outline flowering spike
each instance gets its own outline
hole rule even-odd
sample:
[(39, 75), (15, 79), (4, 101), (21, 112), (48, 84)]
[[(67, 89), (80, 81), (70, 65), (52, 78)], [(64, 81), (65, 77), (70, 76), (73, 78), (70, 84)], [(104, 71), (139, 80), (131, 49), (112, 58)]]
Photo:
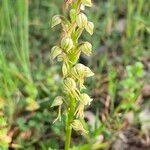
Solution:
[[(92, 52), (92, 46), (89, 42), (85, 42), (79, 43), (79, 39), (84, 30), (85, 29), (88, 33), (92, 35), (93, 33), (94, 28), (94, 24), (92, 22), (88, 21), (88, 19), (86, 15), (83, 11), (85, 10), (85, 6), (91, 7), (92, 5), (91, 0), (65, 0), (67, 8), (67, 10), (69, 9), (68, 13), (65, 17), (61, 16), (54, 16), (52, 20), (52, 27), (53, 27), (61, 23), (63, 32), (62, 34), (63, 36), (59, 45), (60, 46), (54, 46), (52, 49), (51, 54), (53, 59), (57, 57), (58, 61), (62, 62), (63, 85), (63, 88), (62, 86), (64, 96), (67, 100), (66, 102), (65, 100), (66, 107), (66, 137), (65, 150), (69, 150), (70, 140), (70, 136), (69, 132), (72, 128), (77, 131), (79, 131), (83, 133), (87, 133), (82, 124), (81, 119), (84, 119), (84, 109), (86, 105), (90, 105), (90, 103), (93, 99), (88, 96), (87, 94), (82, 92), (82, 89), (86, 87), (84, 86), (85, 78), (93, 76), (95, 74), (88, 67), (82, 64), (78, 63), (77, 63), (81, 53), (83, 53), (89, 56)], [(59, 97), (56, 97), (52, 105), (52, 107), (57, 106), (58, 108), (58, 116), (55, 120), (54, 123), (57, 119), (61, 120), (61, 110), (63, 103), (64, 105), (63, 101), (64, 99), (62, 97), (58, 96)], [(68, 20), (66, 16), (70, 16)], [(80, 119), (75, 119), (78, 118)]]

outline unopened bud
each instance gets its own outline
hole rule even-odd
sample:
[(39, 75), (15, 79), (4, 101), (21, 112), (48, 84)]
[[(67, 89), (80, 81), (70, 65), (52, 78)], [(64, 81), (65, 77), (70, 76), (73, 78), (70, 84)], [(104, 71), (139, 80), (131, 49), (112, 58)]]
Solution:
[(51, 106), (52, 107), (58, 106), (62, 105), (63, 101), (63, 97), (61, 96), (57, 96), (54, 100)]
[(54, 59), (59, 55), (62, 53), (62, 49), (60, 47), (56, 46), (54, 46), (53, 48), (52, 46), (51, 53), (51, 58)]
[(88, 23), (87, 16), (83, 13), (81, 13), (77, 16), (76, 21), (77, 25), (81, 28), (83, 28), (87, 26), (87, 21)]
[(76, 131), (78, 131), (83, 133), (87, 133), (88, 132), (84, 129), (83, 125), (80, 120), (76, 119), (72, 122), (71, 127)]
[(52, 26), (52, 28), (61, 23), (61, 19), (59, 15), (55, 15), (54, 17), (53, 15), (52, 22), (51, 28)]
[(61, 41), (61, 48), (65, 50), (67, 52), (71, 49), (73, 48), (73, 42), (71, 38), (63, 38)]
[(76, 64), (72, 69), (71, 72), (74, 77), (77, 78), (79, 77), (80, 78), (84, 76), (84, 68), (85, 66), (84, 65), (79, 63), (80, 64)]
[(82, 0), (82, 4), (89, 7), (92, 7), (92, 3), (91, 0)]
[(92, 35), (94, 30), (94, 26), (93, 22), (88, 22), (86, 27), (85, 28), (87, 32), (91, 35)]
[(82, 44), (80, 48), (81, 51), (85, 54), (89, 56), (91, 54), (92, 50), (92, 45), (88, 42), (86, 42)]
[(85, 105), (90, 105), (91, 101), (93, 101), (93, 99), (89, 97), (90, 96), (85, 93), (84, 93), (82, 94), (81, 95), (81, 103), (83, 103)]
[(72, 68), (71, 73), (75, 78), (80, 78), (80, 79), (84, 77), (90, 77), (94, 75), (94, 73), (90, 70), (91, 69), (86, 66), (82, 64), (79, 63), (77, 64)]

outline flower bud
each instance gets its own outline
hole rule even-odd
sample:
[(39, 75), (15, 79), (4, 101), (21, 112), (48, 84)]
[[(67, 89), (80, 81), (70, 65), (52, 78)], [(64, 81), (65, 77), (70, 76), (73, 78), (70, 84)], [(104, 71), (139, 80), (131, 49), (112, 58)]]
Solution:
[(76, 64), (71, 70), (71, 75), (75, 78), (73, 79), (77, 79), (79, 84), (79, 87), (82, 89), (86, 89), (86, 87), (84, 85), (84, 78), (87, 77), (93, 76), (94, 74), (90, 69), (82, 64), (78, 63), (80, 64)]
[(75, 89), (76, 87), (76, 82), (71, 78), (66, 78), (64, 81), (64, 85), (67, 89), (72, 90), (70, 89)]
[(85, 105), (90, 105), (91, 101), (92, 101), (94, 100), (90, 98), (89, 95), (85, 94), (87, 93), (82, 93), (84, 94), (81, 94), (81, 103), (83, 103)]
[(92, 7), (92, 4), (91, 0), (82, 0), (82, 4), (88, 7)]
[(84, 129), (83, 125), (80, 120), (77, 119), (73, 120), (72, 124), (71, 125), (71, 126), (75, 131), (79, 131), (83, 133), (87, 133), (88, 132)]
[(75, 80), (71, 78), (68, 78), (64, 80), (64, 88), (65, 92), (68, 92), (71, 96), (76, 98), (76, 100), (80, 100), (80, 95), (79, 97), (80, 93), (78, 89), (77, 89)]
[(67, 52), (71, 49), (73, 48), (73, 42), (71, 38), (66, 38), (66, 37), (62, 39), (61, 42), (61, 48), (65, 50)]
[(71, 73), (75, 78), (80, 78), (84, 77), (84, 70), (85, 66), (84, 65), (79, 63), (80, 64), (77, 64), (72, 68)]
[(79, 74), (78, 75), (82, 77), (82, 76), (86, 77), (90, 77), (94, 75), (94, 74), (90, 69), (90, 68), (84, 65), (79, 63), (80, 64), (76, 64), (73, 68), (77, 70), (75, 71)]
[(54, 59), (59, 55), (62, 53), (62, 49), (60, 47), (56, 46), (54, 46), (53, 48), (52, 46), (51, 53), (51, 58)]
[(91, 35), (93, 34), (94, 28), (94, 24), (92, 22), (88, 22), (86, 27), (85, 28), (87, 32)]
[(72, 68), (71, 73), (74, 78), (78, 80), (79, 85), (80, 89), (86, 89), (86, 87), (84, 85), (84, 81), (85, 71), (84, 73), (85, 66), (84, 65), (79, 63), (80, 64), (77, 64)]
[(92, 45), (88, 42), (86, 42), (80, 46), (80, 50), (85, 54), (89, 56), (91, 54), (92, 50)]
[(79, 28), (83, 28), (87, 26), (87, 22), (88, 22), (86, 15), (83, 13), (81, 13), (77, 16), (76, 21), (76, 22), (79, 27)]
[(54, 100), (51, 106), (52, 107), (58, 106), (62, 105), (63, 101), (63, 97), (61, 96), (57, 96)]
[(54, 17), (53, 15), (52, 22), (51, 28), (52, 28), (61, 23), (61, 19), (59, 15), (55, 15)]

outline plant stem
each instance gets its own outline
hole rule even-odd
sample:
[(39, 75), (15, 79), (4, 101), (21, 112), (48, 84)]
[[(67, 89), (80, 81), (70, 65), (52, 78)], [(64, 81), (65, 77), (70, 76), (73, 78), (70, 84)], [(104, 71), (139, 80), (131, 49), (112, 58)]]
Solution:
[(72, 129), (70, 125), (69, 120), (68, 121), (66, 127), (66, 137), (65, 146), (65, 150), (69, 150), (70, 146), (71, 137)]
[(66, 119), (66, 135), (65, 146), (65, 150), (69, 150), (71, 141), (71, 134), (72, 132), (71, 123), (73, 120), (74, 113), (75, 107), (75, 99), (71, 97), (70, 98), (70, 106)]

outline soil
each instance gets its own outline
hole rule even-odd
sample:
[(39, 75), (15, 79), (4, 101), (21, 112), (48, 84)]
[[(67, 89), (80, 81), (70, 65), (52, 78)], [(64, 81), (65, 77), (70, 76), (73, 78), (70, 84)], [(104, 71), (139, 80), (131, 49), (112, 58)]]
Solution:
[(113, 143), (111, 148), (109, 149), (112, 150), (150, 150), (150, 143), (147, 142), (146, 139), (142, 138), (140, 135), (140, 134), (139, 130), (135, 127), (132, 127), (128, 128), (120, 133), (118, 136), (117, 140)]

